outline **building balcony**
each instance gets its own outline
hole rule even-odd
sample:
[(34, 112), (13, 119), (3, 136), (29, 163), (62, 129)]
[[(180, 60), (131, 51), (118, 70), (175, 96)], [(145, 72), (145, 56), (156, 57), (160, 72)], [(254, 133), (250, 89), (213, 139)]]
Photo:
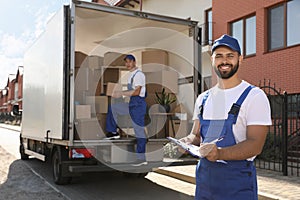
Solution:
[(211, 55), (211, 51), (212, 45), (208, 45), (210, 44), (206, 45), (203, 45), (202, 48), (202, 54), (207, 54)]
[(213, 22), (209, 22), (199, 25), (199, 28), (201, 28), (201, 40), (202, 50), (202, 54), (208, 54), (210, 55), (212, 44), (213, 44), (212, 33)]

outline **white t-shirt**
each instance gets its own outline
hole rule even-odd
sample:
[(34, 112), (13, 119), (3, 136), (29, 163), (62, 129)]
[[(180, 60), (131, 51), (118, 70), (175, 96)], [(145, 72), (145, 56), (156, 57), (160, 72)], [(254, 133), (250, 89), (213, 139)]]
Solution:
[[(131, 83), (131, 79), (135, 73), (135, 75), (133, 79), (133, 83), (132, 86), (134, 90), (137, 86), (142, 86), (141, 91), (139, 95), (141, 97), (145, 97), (146, 88), (145, 85), (146, 85), (145, 76), (143, 72), (138, 69), (137, 69), (133, 71), (132, 71), (129, 76), (128, 79), (128, 83)], [(138, 71), (140, 72), (137, 72)]]
[[(236, 124), (233, 125), (233, 131), (236, 143), (246, 140), (246, 127), (249, 125), (272, 125), (271, 116), (271, 112), (269, 102), (267, 97), (263, 91), (260, 88), (256, 87), (251, 90), (241, 106), (238, 116)], [(227, 89), (221, 89), (217, 86), (215, 86), (209, 90), (209, 95), (205, 103), (203, 113), (203, 118), (207, 120), (216, 120), (227, 119), (228, 115), (232, 105), (236, 102), (243, 92), (250, 84), (246, 81), (242, 81), (239, 85), (233, 88)], [(199, 95), (196, 101), (194, 110), (193, 119), (199, 119), (198, 114), (200, 113), (199, 108), (201, 106), (203, 98), (207, 91)]]

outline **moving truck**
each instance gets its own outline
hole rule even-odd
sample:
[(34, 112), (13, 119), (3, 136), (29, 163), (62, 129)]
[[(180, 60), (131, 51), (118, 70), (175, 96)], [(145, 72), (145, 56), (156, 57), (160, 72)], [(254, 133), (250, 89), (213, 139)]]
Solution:
[[(70, 182), (72, 177), (84, 172), (118, 170), (130, 174), (144, 175), (151, 170), (161, 166), (191, 164), (195, 163), (195, 159), (188, 160), (182, 159), (167, 158), (164, 147), (168, 141), (165, 137), (170, 136), (180, 138), (189, 133), (191, 117), (196, 96), (201, 92), (200, 60), (197, 55), (201, 55), (199, 30), (195, 21), (164, 16), (121, 8), (106, 6), (94, 3), (79, 1), (73, 1), (70, 5), (66, 5), (51, 18), (45, 30), (24, 55), (23, 112), (20, 139), (20, 153), (22, 159), (27, 159), (32, 156), (43, 161), (51, 161), (55, 184), (66, 184)], [(122, 138), (117, 140), (105, 140), (105, 121), (108, 106), (117, 101), (126, 101), (126, 99), (115, 99), (109, 96), (117, 88), (122, 89), (126, 88), (128, 72), (124, 64), (124, 55), (131, 53), (137, 58), (137, 64), (146, 75), (148, 113), (145, 117), (146, 123), (145, 129), (148, 137), (146, 157), (149, 164), (139, 167), (135, 167), (129, 164), (135, 159), (135, 147), (136, 143), (129, 116), (118, 116), (118, 125)], [(170, 96), (176, 97), (176, 103), (171, 104), (171, 111), (162, 111), (156, 101), (157, 95), (161, 95), (163, 89)]]

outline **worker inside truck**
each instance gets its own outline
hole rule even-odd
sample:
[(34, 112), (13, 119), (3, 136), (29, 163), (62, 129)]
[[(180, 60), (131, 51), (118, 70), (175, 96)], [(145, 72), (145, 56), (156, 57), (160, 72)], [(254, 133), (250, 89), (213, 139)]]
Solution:
[(131, 72), (128, 79), (127, 90), (123, 91), (114, 90), (112, 94), (112, 98), (130, 97), (129, 103), (116, 101), (118, 102), (111, 104), (108, 108), (106, 123), (107, 139), (118, 139), (121, 137), (117, 131), (117, 120), (119, 115), (130, 115), (137, 143), (136, 151), (137, 155), (136, 161), (131, 165), (136, 166), (146, 165), (147, 163), (145, 155), (147, 138), (145, 132), (145, 122), (146, 107), (147, 107), (145, 99), (146, 97), (146, 85), (145, 76), (143, 72), (136, 66), (136, 60), (134, 56), (130, 54), (127, 54), (124, 59), (126, 68)]

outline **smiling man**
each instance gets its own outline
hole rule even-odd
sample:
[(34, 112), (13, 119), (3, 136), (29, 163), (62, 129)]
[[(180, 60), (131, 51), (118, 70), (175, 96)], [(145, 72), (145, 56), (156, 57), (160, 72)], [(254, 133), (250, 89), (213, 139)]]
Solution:
[[(213, 43), (211, 60), (213, 68), (218, 77), (218, 81), (217, 85), (205, 92), (199, 95), (195, 104), (193, 120), (194, 120), (194, 125), (190, 135), (180, 140), (184, 142), (200, 145), (199, 151), (203, 156), (198, 163), (196, 171), (196, 189), (195, 200), (207, 199), (222, 200), (258, 200), (257, 189), (256, 171), (253, 161), (256, 156), (261, 153), (271, 120), (270, 107), (269, 102), (264, 92), (260, 89), (239, 78), (238, 71), (243, 59), (238, 41), (234, 38), (224, 34)], [(222, 137), (222, 141), (217, 139)]]

